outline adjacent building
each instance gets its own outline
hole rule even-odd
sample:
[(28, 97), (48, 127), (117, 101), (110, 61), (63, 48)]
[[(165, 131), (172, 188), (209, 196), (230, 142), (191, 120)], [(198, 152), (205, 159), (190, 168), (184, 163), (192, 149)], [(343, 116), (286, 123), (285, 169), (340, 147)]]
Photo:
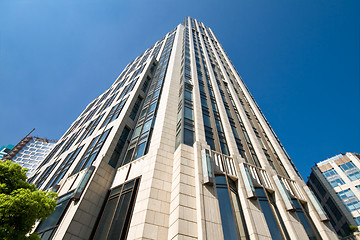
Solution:
[[(340, 154), (326, 160), (318, 163), (313, 167), (307, 184), (314, 192), (327, 214), (338, 235), (344, 237), (353, 235), (350, 226), (360, 226), (360, 156), (356, 153), (347, 153), (345, 154)], [(356, 237), (360, 240), (360, 235)]]
[(3, 145), (0, 149), (0, 160), (2, 160), (5, 155), (11, 152), (11, 151), (14, 146), (15, 145), (8, 144), (10, 145), (4, 146)]
[(187, 17), (184, 22), (176, 27), (126, 66), (110, 88), (91, 102), (73, 123), (29, 180), (41, 189), (57, 191), (59, 195), (58, 205), (54, 213), (35, 228), (43, 239), (217, 239), (337, 239), (336, 235), (325, 213), (310, 190), (304, 182), (212, 30), (201, 22)]
[(27, 176), (31, 175), (34, 170), (38, 167), (55, 145), (56, 141), (38, 137), (32, 136), (26, 136), (7, 153), (4, 157), (5, 160), (10, 160), (18, 164), (23, 167), (28, 169)]

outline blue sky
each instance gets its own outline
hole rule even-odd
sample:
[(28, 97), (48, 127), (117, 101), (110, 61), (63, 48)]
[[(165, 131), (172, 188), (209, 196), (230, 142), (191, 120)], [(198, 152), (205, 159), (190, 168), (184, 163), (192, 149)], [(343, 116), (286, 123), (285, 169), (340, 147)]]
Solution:
[(15, 144), (32, 129), (36, 128), (35, 135), (52, 139), (59, 139), (88, 103), (108, 88), (127, 64), (189, 16), (202, 21), (213, 30), (302, 175), (306, 178), (315, 162), (320, 161), (342, 152), (360, 152), (360, 106), (360, 61), (360, 1), (324, 0), (271, 1), (265, 0), (215, 1), (148, 1), (78, 0), (74, 1), (14, 0), (1, 0), (0, 5), (0, 81), (1, 85), (0, 116), (0, 145)]

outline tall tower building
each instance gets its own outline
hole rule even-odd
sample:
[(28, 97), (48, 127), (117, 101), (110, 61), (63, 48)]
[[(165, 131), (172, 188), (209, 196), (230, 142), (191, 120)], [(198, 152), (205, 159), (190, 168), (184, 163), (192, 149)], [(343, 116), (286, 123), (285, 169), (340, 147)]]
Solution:
[[(316, 164), (313, 168), (308, 180), (307, 184), (316, 195), (327, 214), (338, 235), (343, 237), (355, 235), (351, 231), (350, 226), (356, 226), (359, 230), (360, 222), (360, 155), (356, 153), (348, 153), (344, 154), (340, 154)], [(357, 231), (356, 235), (356, 239), (360, 239), (360, 235)]]
[(123, 71), (110, 88), (90, 103), (61, 138), (54, 149), (29, 180), (44, 190), (51, 189), (59, 194), (58, 207), (50, 217), (36, 226), (36, 231), (45, 239), (244, 239), (336, 239), (336, 235), (320, 205), (304, 182), (211, 29), (195, 19), (188, 18), (125, 67)]

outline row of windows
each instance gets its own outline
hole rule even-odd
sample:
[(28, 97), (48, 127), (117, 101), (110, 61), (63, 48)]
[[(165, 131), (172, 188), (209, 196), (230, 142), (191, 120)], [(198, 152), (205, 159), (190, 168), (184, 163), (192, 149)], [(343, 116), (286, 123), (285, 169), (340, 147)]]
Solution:
[(178, 103), (178, 109), (177, 124), (175, 149), (182, 143), (187, 145), (192, 146), (194, 142), (194, 129), (193, 106), (192, 91), (193, 87), (192, 83), (190, 61), (189, 35), (189, 29), (185, 27), (184, 34), (184, 43), (182, 51), (182, 62), (181, 69), (182, 67), (181, 76), (181, 84), (179, 92)]
[[(224, 90), (223, 89), (222, 83), (224, 83), (224, 78), (221, 73), (219, 66), (216, 60), (213, 52), (210, 47), (210, 53), (212, 54), (209, 54), (210, 58), (211, 61), (214, 66), (213, 68), (213, 72), (216, 80), (218, 84), (218, 86), (223, 102), (230, 124), (236, 144), (240, 155), (247, 160), (247, 159), (243, 145), (241, 140), (240, 135), (236, 126), (234, 119), (230, 110), (230, 107), (226, 99)], [(216, 73), (218, 72), (219, 74)]]
[(111, 129), (109, 129), (104, 132), (93, 139), (85, 152), (75, 168), (72, 173), (72, 175), (77, 173), (89, 167), (93, 162), (96, 158), (102, 147)]
[[(169, 58), (171, 52), (175, 34), (171, 34), (173, 35), (169, 35), (166, 41), (154, 74), (152, 82), (150, 86), (142, 108), (138, 117), (137, 123), (127, 150), (126, 154), (122, 163), (120, 164), (123, 165), (129, 163), (130, 161), (141, 157), (147, 153), (151, 138), (152, 131), (155, 121), (157, 105), (159, 101), (160, 95), (164, 80)], [(133, 109), (133, 110), (130, 114), (131, 119), (135, 120), (141, 105), (142, 99), (138, 98)]]
[[(138, 79), (137, 77), (140, 75), (145, 67), (145, 64), (143, 64), (146, 60), (152, 49), (153, 48), (149, 48), (145, 53), (141, 55), (127, 66), (118, 78), (113, 85), (114, 87), (109, 88), (105, 93), (101, 95), (101, 99), (97, 98), (90, 103), (83, 112), (80, 117), (65, 134), (63, 137), (64, 138), (70, 133), (79, 125), (81, 126), (94, 116), (97, 111), (101, 105), (102, 102), (108, 97), (110, 93), (112, 94), (102, 106), (98, 113), (103, 112), (106, 108), (110, 106), (115, 99), (117, 94), (117, 90), (119, 90), (127, 81), (128, 83), (124, 88), (121, 94), (117, 100), (123, 99), (128, 93), (132, 91)], [(136, 71), (132, 72), (136, 66), (140, 66)], [(92, 111), (85, 117), (86, 113), (92, 109)], [(133, 76), (129, 79), (130, 75)], [(143, 59), (141, 57), (144, 55)]]
[[(140, 62), (142, 55), (140, 56), (127, 66), (112, 86), (118, 85), (107, 90), (101, 97), (94, 100), (90, 103), (79, 118), (66, 133), (63, 137), (65, 139), (58, 143), (39, 168), (50, 161), (57, 152), (57, 157), (66, 151), (72, 146), (79, 135), (82, 131), (82, 136), (78, 139), (77, 144), (81, 143), (85, 139), (92, 134), (103, 118), (104, 114), (91, 121), (84, 131), (79, 130), (69, 138), (65, 137), (74, 130), (77, 126), (81, 126), (91, 119), (95, 115), (100, 107), (99, 113), (103, 112), (107, 107), (111, 106), (116, 97), (118, 90), (127, 82), (129, 82), (123, 89), (118, 99), (120, 102), (113, 107), (108, 114), (101, 126), (100, 129), (115, 120), (119, 115), (128, 97), (127, 94), (132, 91), (138, 79), (138, 77), (142, 72), (145, 67), (144, 63), (152, 50), (154, 46), (146, 51), (144, 56)], [(148, 77), (144, 84), (143, 89), (145, 93), (147, 86), (151, 80)], [(156, 49), (160, 50), (164, 39), (161, 39)], [(85, 166), (93, 161), (93, 159), (82, 167), (77, 167), (76, 171), (80, 171)], [(40, 174), (38, 173), (28, 180), (33, 181)], [(110, 95), (110, 96), (101, 107), (101, 104), (109, 95)], [(138, 65), (139, 67), (133, 73), (132, 70)], [(40, 181), (40, 186), (44, 181)], [(128, 80), (130, 75), (133, 76)], [(153, 65), (151, 69), (155, 69)], [(96, 154), (96, 151), (92, 152)], [(54, 181), (58, 183), (58, 180)], [(86, 115), (89, 111), (91, 112)], [(68, 156), (72, 154), (71, 152)], [(92, 156), (94, 158), (93, 153)]]
[[(355, 165), (353, 162), (349, 161), (349, 162), (343, 164), (339, 166), (340, 168), (352, 182), (353, 181), (360, 179), (360, 171)], [(344, 180), (342, 179), (335, 169), (332, 168), (323, 172), (322, 173), (325, 178), (333, 188), (345, 184)]]
[(355, 210), (360, 209), (360, 203), (358, 199), (355, 195), (352, 190), (348, 189), (343, 191), (337, 193), (337, 194), (344, 204), (348, 209), (350, 212)]
[[(132, 72), (128, 70), (130, 70), (133, 66), (135, 69), (136, 61), (132, 61), (124, 70), (112, 86), (116, 86), (109, 89), (103, 94), (102, 93), (101, 99), (97, 98), (90, 103), (83, 112), (79, 118), (79, 119), (74, 122), (69, 130), (64, 134), (63, 139), (61, 143), (57, 144), (53, 150), (43, 162), (39, 168), (48, 162), (58, 151), (65, 142), (66, 144), (62, 149), (57, 156), (61, 155), (64, 152), (69, 149), (76, 139), (81, 130), (78, 130), (76, 136), (74, 133), (71, 138), (66, 141), (66, 136), (74, 130), (77, 126), (81, 126), (94, 116), (100, 106), (102, 101), (106, 99), (109, 94), (112, 93), (111, 97), (104, 103), (99, 111), (99, 113), (103, 112), (106, 108), (110, 106), (115, 99), (118, 91), (123, 85), (126, 82), (127, 78), (123, 79), (127, 74)], [(121, 100), (120, 103), (113, 107), (107, 116), (101, 127), (101, 128), (105, 126), (109, 123), (116, 119), (121, 111), (126, 101), (127, 96), (123, 99), (121, 99), (125, 96), (133, 89), (137, 81), (137, 77), (143, 70), (145, 66), (140, 64), (145, 62), (152, 49), (153, 48), (149, 48), (146, 52), (146, 54), (139, 64), (140, 66), (133, 74), (131, 80), (135, 78), (136, 79), (129, 83), (123, 90), (121, 95), (117, 100)], [(92, 121), (89, 125), (84, 131), (81, 138), (76, 142), (79, 143), (84, 139), (89, 136), (90, 136), (100, 121), (103, 115)], [(158, 49), (162, 46), (162, 41), (159, 40)], [(90, 110), (92, 110), (90, 113), (86, 115)], [(119, 84), (118, 82), (122, 79), (122, 80)], [(31, 180), (35, 179), (33, 176)]]
[[(102, 147), (111, 129), (108, 130), (97, 136), (93, 139), (85, 152), (82, 157), (73, 171), (71, 175), (75, 174), (80, 171), (90, 166), (96, 158)], [(61, 164), (47, 184), (44, 189), (48, 189), (56, 184), (60, 182), (60, 181), (74, 162), (78, 155), (82, 151), (83, 145), (72, 152), (67, 155), (67, 156)], [(45, 169), (45, 170), (40, 176), (35, 183), (35, 184), (39, 189), (45, 181), (55, 168), (60, 161), (62, 160), (58, 160)], [(35, 175), (31, 180), (35, 179), (37, 175)]]
[[(42, 163), (39, 167), (40, 168), (48, 162), (55, 154), (61, 147), (63, 145), (64, 145), (60, 152), (58, 153), (56, 157), (60, 156), (63, 153), (69, 149), (73, 144), (82, 131), (83, 130), (79, 130), (75, 133), (66, 141), (66, 139), (61, 142), (62, 143), (57, 144), (54, 148)], [(102, 128), (116, 119), (119, 115), (125, 103), (126, 103), (127, 97), (124, 99), (119, 103), (113, 107), (105, 119), (103, 123), (100, 128)], [(78, 140), (76, 144), (78, 144), (91, 135), (94, 131), (103, 118), (104, 114), (102, 114), (92, 121), (90, 123), (85, 129), (81, 136)], [(32, 179), (28, 179), (31, 180), (35, 179), (33, 176)]]
[[(202, 109), (203, 123), (204, 121), (205, 138), (207, 143), (210, 147), (212, 150), (216, 150), (212, 125), (211, 119), (212, 117), (211, 113), (210, 113), (207, 101), (208, 98), (205, 84), (203, 80), (203, 71), (205, 75), (205, 78), (209, 79), (209, 78), (206, 66), (204, 59), (203, 53), (201, 50), (201, 59), (200, 61), (199, 52), (199, 46), (202, 51), (201, 45), (200, 45), (196, 34), (194, 30), (193, 32), (193, 39), (195, 55), (196, 66), (197, 68), (197, 74), (201, 101)], [(202, 71), (201, 67), (203, 64), (204, 70)], [(202, 65), (201, 63), (202, 60)]]
[(47, 184), (44, 189), (46, 190), (59, 183), (60, 181), (67, 172), (75, 160), (78, 155), (81, 151), (83, 147), (82, 145), (81, 147), (79, 147), (75, 150), (67, 155), (67, 156), (61, 164), (57, 169), (56, 171), (49, 182)]
[[(216, 129), (221, 152), (226, 155), (230, 155), (229, 149), (228, 148), (222, 123), (220, 117), (220, 116), (213, 89), (208, 73), (208, 70), (205, 64), (205, 60), (204, 56), (207, 52), (207, 54), (213, 67), (213, 63), (206, 41), (204, 41), (205, 43), (205, 47), (207, 51), (205, 51), (203, 49), (200, 44), (199, 46), (201, 53), (201, 57), (203, 62), (203, 66), (205, 74), (206, 83), (208, 87), (208, 91), (210, 102), (211, 100), (211, 105), (215, 122)], [(198, 34), (197, 36), (199, 40), (200, 39)]]
[[(249, 121), (253, 128), (259, 142), (262, 147), (265, 156), (269, 163), (277, 172), (277, 173), (288, 177), (289, 176), (286, 170), (271, 143), (258, 119), (249, 103), (243, 93), (235, 78), (235, 77), (226, 61), (222, 52), (219, 48), (219, 44), (212, 38), (212, 42), (215, 49), (224, 68), (225, 72), (229, 78), (230, 82), (234, 85), (234, 89), (239, 99), (243, 106), (244, 110), (246, 114), (249, 119)], [(254, 150), (252, 150), (252, 156), (256, 163), (257, 157)], [(247, 108), (251, 112), (255, 121), (251, 118), (250, 113), (245, 109)], [(254, 101), (262, 115), (262, 113), (252, 96), (250, 95)], [(249, 145), (249, 149), (253, 149), (251, 142)], [(243, 97), (241, 97), (237, 89), (239, 89)], [(261, 135), (256, 129), (261, 129)], [(247, 105), (244, 104), (242, 98), (246, 101)], [(226, 89), (229, 95), (230, 95), (229, 89)], [(235, 105), (232, 99), (231, 100), (234, 107)], [(211, 35), (210, 30), (208, 35)], [(257, 127), (256, 128), (255, 123), (257, 123)], [(273, 158), (277, 160), (275, 162)]]

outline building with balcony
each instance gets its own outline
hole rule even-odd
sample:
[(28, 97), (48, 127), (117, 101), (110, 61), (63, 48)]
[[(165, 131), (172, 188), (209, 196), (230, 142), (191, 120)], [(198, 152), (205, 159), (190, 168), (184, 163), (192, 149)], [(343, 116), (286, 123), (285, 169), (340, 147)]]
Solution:
[(306, 185), (212, 30), (201, 22), (187, 17), (184, 21), (127, 65), (109, 89), (92, 101), (72, 124), (37, 170), (32, 175), (29, 180), (41, 189), (57, 191), (59, 195), (58, 206), (51, 216), (37, 225), (35, 229), (43, 239), (241, 239), (336, 239), (337, 237), (324, 212), (311, 191)]

